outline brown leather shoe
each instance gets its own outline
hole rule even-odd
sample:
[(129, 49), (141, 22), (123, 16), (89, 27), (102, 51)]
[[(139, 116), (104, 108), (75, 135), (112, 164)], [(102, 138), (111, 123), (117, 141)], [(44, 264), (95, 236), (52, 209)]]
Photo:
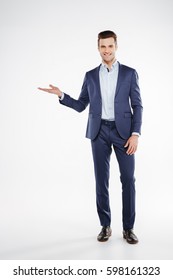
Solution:
[(133, 229), (128, 229), (130, 230), (124, 230), (123, 233), (123, 238), (127, 240), (126, 241), (130, 244), (134, 244), (138, 243), (139, 240), (138, 239), (136, 235), (134, 234)]
[(102, 229), (98, 236), (97, 235), (97, 239), (99, 242), (103, 242), (108, 241), (108, 240), (112, 233), (112, 231), (110, 227), (111, 226), (105, 226), (107, 227), (102, 227)]

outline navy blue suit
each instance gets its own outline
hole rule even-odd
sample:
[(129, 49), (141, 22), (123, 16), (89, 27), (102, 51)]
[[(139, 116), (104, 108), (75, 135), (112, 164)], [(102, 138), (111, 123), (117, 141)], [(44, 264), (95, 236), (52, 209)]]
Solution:
[(108, 226), (111, 222), (111, 213), (109, 203), (109, 193), (108, 189), (109, 185), (109, 165), (111, 152), (113, 147), (118, 161), (120, 172), (120, 177), (122, 184), (123, 214), (123, 226), (124, 230), (133, 228), (135, 217), (135, 187), (134, 168), (135, 162), (134, 155), (127, 155), (124, 146), (127, 140), (131, 135), (132, 132), (136, 132), (141, 133), (142, 115), (142, 104), (138, 82), (138, 76), (135, 70), (119, 63), (119, 68), (117, 85), (115, 95), (114, 103), (115, 121), (111, 122), (104, 121), (101, 119), (102, 111), (102, 103), (99, 78), (99, 74), (100, 66), (86, 73), (79, 98), (77, 100), (64, 93), (64, 99), (59, 102), (81, 113), (87, 106), (89, 103), (89, 113), (86, 134), (87, 138), (91, 139), (92, 150), (94, 163), (96, 183), (96, 189), (97, 209), (102, 227), (103, 226)]

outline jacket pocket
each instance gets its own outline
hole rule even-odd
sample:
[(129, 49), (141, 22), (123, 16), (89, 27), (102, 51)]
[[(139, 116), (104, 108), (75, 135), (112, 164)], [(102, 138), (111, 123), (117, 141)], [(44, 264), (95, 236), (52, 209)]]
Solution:
[(125, 118), (132, 118), (132, 113), (130, 112), (125, 112), (124, 115)]

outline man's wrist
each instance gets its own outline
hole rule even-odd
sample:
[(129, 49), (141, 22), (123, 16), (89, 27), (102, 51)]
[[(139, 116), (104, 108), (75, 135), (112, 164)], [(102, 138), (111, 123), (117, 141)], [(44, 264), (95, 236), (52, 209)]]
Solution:
[(139, 138), (140, 134), (137, 132), (132, 132), (132, 136), (138, 136)]
[(60, 96), (57, 97), (61, 100), (65, 99), (64, 98), (64, 93), (62, 91)]

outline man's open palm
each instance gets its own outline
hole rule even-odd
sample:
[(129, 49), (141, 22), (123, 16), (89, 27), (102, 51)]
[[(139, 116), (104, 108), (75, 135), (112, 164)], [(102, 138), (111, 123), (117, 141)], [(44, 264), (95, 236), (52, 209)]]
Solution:
[(38, 87), (38, 89), (46, 92), (58, 95), (60, 98), (62, 95), (62, 93), (59, 88), (54, 86), (50, 84), (49, 87), (51, 88), (44, 88)]

